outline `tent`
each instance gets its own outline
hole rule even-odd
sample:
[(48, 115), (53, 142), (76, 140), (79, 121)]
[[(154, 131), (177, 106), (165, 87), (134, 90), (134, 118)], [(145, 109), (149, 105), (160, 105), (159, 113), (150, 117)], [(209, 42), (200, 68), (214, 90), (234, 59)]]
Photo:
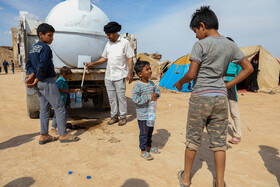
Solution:
[(153, 54), (141, 53), (139, 54), (137, 54), (137, 61), (148, 61), (150, 64), (152, 71), (152, 75), (151, 80), (159, 80), (163, 74), (166, 70), (165, 70), (167, 67), (171, 62), (167, 60), (163, 61), (160, 61), (160, 60), (162, 56), (161, 54), (156, 54), (158, 53)]
[[(170, 67), (166, 72), (162, 78), (159, 83), (159, 87), (160, 86), (167, 89), (174, 90), (178, 91), (173, 85), (187, 73), (189, 69), (190, 65), (190, 61), (189, 59), (190, 55), (189, 54), (187, 55), (182, 57), (176, 60)], [(192, 82), (190, 83), (184, 84), (182, 89), (181, 92), (191, 92), (191, 90)]]
[(276, 93), (279, 82), (280, 69), (280, 65), (276, 58), (274, 57), (261, 46), (259, 44), (258, 46), (244, 47), (240, 47), (241, 51), (245, 54), (249, 61), (251, 61), (255, 55), (259, 54), (259, 71), (258, 75), (257, 80), (259, 87), (259, 91), (267, 93), (272, 92)]

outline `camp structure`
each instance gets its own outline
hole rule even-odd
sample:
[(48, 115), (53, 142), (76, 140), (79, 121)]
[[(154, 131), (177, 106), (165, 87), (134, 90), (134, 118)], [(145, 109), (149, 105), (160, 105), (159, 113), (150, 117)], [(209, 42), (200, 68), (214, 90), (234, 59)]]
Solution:
[[(280, 65), (276, 58), (263, 48), (262, 46), (258, 45), (259, 46), (244, 47), (240, 47), (241, 50), (248, 59), (250, 61), (256, 56), (260, 57), (258, 58), (259, 63), (258, 70), (259, 70), (257, 78), (259, 89), (260, 92), (269, 93), (276, 93), (279, 82), (280, 69)], [(250, 78), (248, 77), (247, 79), (237, 85), (238, 87), (243, 86), (243, 88), (247, 89), (250, 83)]]
[[(179, 91), (179, 90), (176, 90), (178, 89), (172, 86), (187, 73), (189, 69), (190, 65), (190, 61), (189, 59), (190, 55), (188, 54), (178, 59), (174, 62), (172, 64), (166, 72), (160, 81), (159, 86), (160, 86), (167, 89)], [(192, 83), (193, 82), (184, 84), (182, 90), (180, 90), (182, 92), (191, 92)]]
[(152, 76), (151, 79), (154, 80), (159, 80), (162, 76), (167, 70), (169, 66), (170, 63), (171, 65), (171, 62), (167, 60), (163, 61), (160, 61), (160, 60), (162, 57), (162, 55), (157, 53), (150, 54), (144, 53), (140, 53), (138, 54), (137, 55), (137, 61), (148, 61), (150, 64), (152, 72)]

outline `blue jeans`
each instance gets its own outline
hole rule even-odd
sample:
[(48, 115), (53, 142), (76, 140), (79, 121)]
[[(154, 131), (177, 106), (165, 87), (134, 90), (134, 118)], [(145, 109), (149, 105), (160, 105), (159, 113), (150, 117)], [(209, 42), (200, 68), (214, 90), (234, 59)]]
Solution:
[(149, 127), (146, 125), (147, 121), (145, 120), (138, 120), (139, 130), (140, 130), (139, 137), (139, 146), (141, 150), (141, 151), (145, 151), (147, 147), (151, 147), (152, 141), (152, 135), (154, 128), (155, 127)]

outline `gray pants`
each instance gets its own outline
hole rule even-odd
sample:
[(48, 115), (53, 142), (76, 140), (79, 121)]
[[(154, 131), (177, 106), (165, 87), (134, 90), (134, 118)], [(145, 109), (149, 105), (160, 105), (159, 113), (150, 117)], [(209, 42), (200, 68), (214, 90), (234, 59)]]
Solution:
[[(52, 124), (52, 129), (56, 129), (57, 127), (57, 123), (56, 116), (54, 113)], [(66, 123), (67, 121), (68, 113), (67, 108), (65, 105), (66, 113), (65, 112), (66, 116), (65, 119), (66, 117)]]
[(39, 97), (40, 105), (40, 118), (41, 130), (41, 134), (45, 134), (48, 133), (49, 125), (50, 106), (51, 104), (55, 112), (58, 129), (58, 133), (59, 135), (63, 135), (67, 134), (66, 127), (66, 112), (64, 104), (56, 84), (54, 78), (47, 78), (43, 81), (39, 81), (37, 84), (37, 89)]
[(105, 84), (108, 95), (110, 105), (111, 109), (111, 117), (114, 117), (119, 114), (120, 118), (126, 118), (127, 112), (127, 103), (125, 94), (126, 90), (126, 80), (124, 77), (123, 79), (115, 81), (112, 81), (105, 79)]

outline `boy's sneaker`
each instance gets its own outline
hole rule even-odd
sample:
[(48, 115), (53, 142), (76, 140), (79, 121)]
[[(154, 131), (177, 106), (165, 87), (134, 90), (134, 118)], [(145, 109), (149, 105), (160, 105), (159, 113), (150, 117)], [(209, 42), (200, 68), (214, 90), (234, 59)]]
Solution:
[(127, 119), (125, 118), (120, 118), (118, 125), (120, 126), (124, 126), (127, 122)]
[(112, 125), (117, 122), (119, 121), (118, 116), (114, 116), (116, 117), (112, 117), (108, 122), (107, 125)]

